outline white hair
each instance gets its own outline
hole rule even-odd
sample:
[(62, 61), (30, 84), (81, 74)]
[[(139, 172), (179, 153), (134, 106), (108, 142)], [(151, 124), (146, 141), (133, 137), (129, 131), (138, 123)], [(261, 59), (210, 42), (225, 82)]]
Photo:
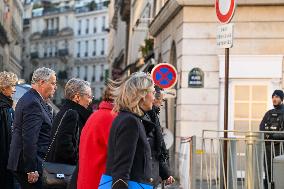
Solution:
[(55, 71), (54, 71), (50, 69), (45, 67), (43, 67), (36, 69), (33, 73), (32, 79), (31, 83), (34, 84), (35, 84), (42, 80), (45, 81), (49, 81), (51, 77), (54, 73), (54, 75), (56, 74)]
[(90, 83), (86, 81), (82, 80), (78, 78), (72, 78), (66, 83), (65, 88), (65, 98), (72, 100), (76, 94), (80, 94), (81, 95), (86, 94), (86, 92), (90, 87)]

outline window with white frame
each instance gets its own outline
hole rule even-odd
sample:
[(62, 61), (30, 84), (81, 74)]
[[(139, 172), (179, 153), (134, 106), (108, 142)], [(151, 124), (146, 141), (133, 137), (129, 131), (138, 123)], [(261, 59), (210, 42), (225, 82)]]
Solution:
[(87, 81), (88, 79), (88, 66), (85, 66), (85, 73), (84, 80)]
[(80, 78), (80, 66), (77, 66), (77, 78)]
[(47, 57), (47, 52), (48, 54), (47, 50), (48, 52), (48, 47), (47, 42), (44, 42), (44, 57)]
[(81, 33), (82, 21), (80, 19), (78, 22), (78, 33), (77, 31), (78, 35), (81, 35)]
[(81, 47), (81, 43), (79, 42), (81, 41), (77, 42), (77, 57), (80, 57)]
[(89, 51), (88, 45), (88, 41), (85, 41), (85, 57), (88, 57), (88, 49)]
[(89, 32), (89, 19), (86, 19), (86, 25), (85, 34), (88, 34)]
[(101, 72), (100, 77), (100, 81), (103, 81), (104, 79), (104, 65), (103, 64), (99, 65), (101, 66)]
[(267, 97), (268, 89), (268, 85), (262, 84), (258, 84), (242, 83), (233, 85), (233, 92), (234, 90), (233, 99), (234, 113), (233, 118), (234, 130), (243, 131), (259, 131), (259, 125), (268, 107), (268, 101)]
[(96, 81), (96, 65), (93, 65), (93, 69), (92, 82)]
[(58, 54), (58, 41), (55, 41), (55, 56), (59, 55)]
[(94, 20), (93, 25), (93, 33), (96, 33), (97, 31), (97, 18), (94, 18), (93, 22)]
[(96, 40), (97, 39), (93, 40), (93, 56), (96, 56), (96, 52), (97, 44)]
[(54, 42), (50, 41), (49, 48), (49, 56), (51, 57), (53, 54), (53, 43)]
[(104, 15), (102, 18), (102, 30), (100, 31), (104, 32), (106, 28), (105, 27), (106, 17)]
[(104, 55), (105, 53), (104, 48), (105, 50), (105, 39), (101, 39), (101, 55)]

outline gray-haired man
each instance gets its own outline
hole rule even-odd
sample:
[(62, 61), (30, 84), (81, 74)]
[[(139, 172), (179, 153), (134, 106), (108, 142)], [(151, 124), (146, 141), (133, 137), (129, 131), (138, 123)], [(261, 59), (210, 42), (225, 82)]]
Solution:
[(14, 127), (10, 149), (8, 164), (7, 168), (13, 171), (22, 188), (23, 189), (37, 189), (41, 188), (41, 181), (39, 176), (42, 171), (42, 161), (47, 151), (50, 140), (50, 136), (52, 121), (52, 116), (46, 104), (47, 100), (52, 97), (56, 89), (56, 76), (54, 71), (48, 68), (43, 67), (34, 71), (32, 78), (32, 88), (20, 98), (16, 106), (15, 112)]

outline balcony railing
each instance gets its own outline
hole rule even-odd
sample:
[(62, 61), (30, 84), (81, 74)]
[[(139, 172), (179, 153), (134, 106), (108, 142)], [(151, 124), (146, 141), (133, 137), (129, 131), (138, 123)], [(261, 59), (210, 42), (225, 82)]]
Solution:
[(57, 8), (58, 7), (49, 8), (45, 8), (43, 11), (43, 15), (48, 15), (60, 13), (67, 12), (72, 10), (72, 7), (66, 6), (65, 7), (61, 7)]
[(58, 50), (58, 55), (61, 56), (65, 56), (69, 55), (69, 53), (68, 49), (62, 49)]
[(82, 13), (86, 12), (95, 11), (107, 9), (110, 1), (103, 1), (105, 2), (96, 3), (92, 2), (87, 5), (87, 6), (76, 8), (76, 13)]
[(42, 37), (54, 36), (57, 35), (57, 34), (59, 30), (57, 29), (53, 29), (51, 30), (44, 30), (42, 33)]
[(33, 59), (39, 58), (39, 56), (38, 52), (31, 52), (30, 54), (30, 58)]

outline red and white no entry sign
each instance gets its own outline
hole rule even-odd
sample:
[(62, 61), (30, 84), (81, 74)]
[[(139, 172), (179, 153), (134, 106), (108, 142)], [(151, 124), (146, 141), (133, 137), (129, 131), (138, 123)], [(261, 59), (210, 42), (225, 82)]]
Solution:
[(236, 2), (235, 0), (215, 0), (215, 5), (216, 13), (217, 17), (220, 22), (220, 23), (225, 24), (229, 23), (233, 16), (235, 10)]

